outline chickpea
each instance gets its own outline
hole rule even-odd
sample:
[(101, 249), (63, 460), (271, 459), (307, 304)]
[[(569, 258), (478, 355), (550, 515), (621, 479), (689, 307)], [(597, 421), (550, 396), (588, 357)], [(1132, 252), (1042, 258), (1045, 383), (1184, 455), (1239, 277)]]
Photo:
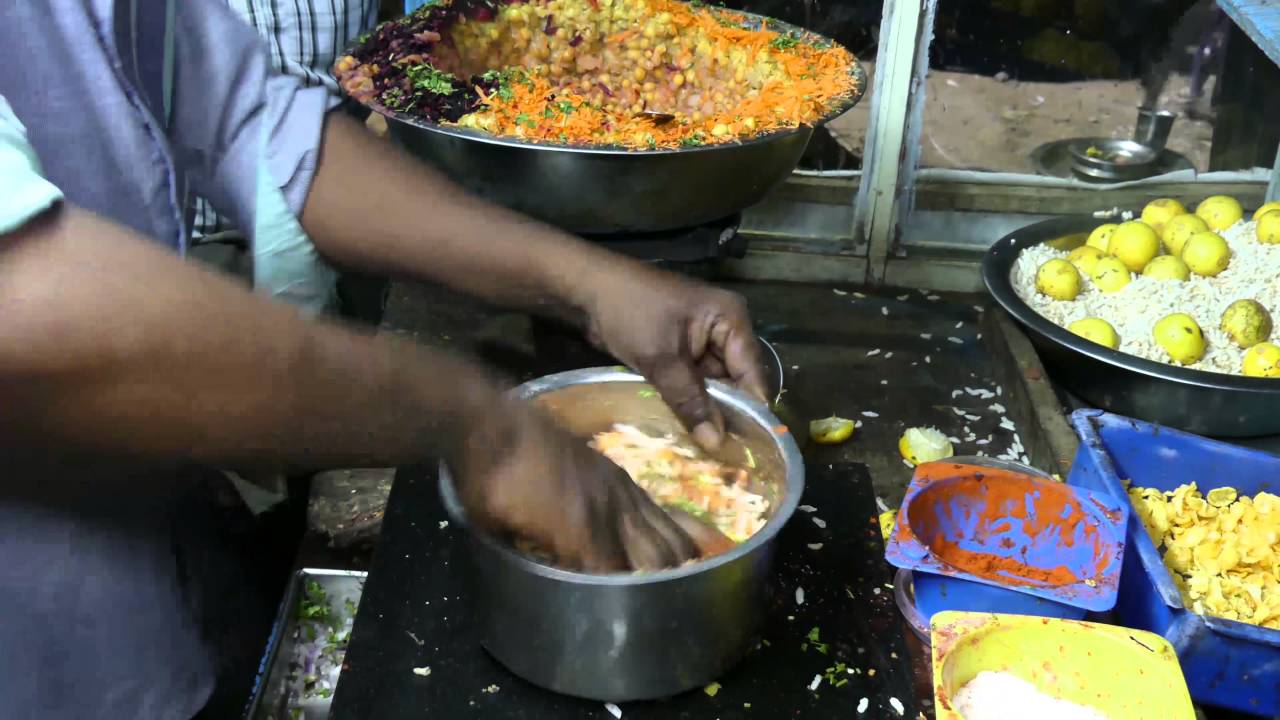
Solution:
[(684, 74), (677, 73), (673, 76), (672, 81), (673, 85), (677, 88), (681, 87), (685, 82), (685, 78)]
[(642, 67), (636, 67), (633, 72), (634, 79), (638, 82), (642, 82), (646, 76), (646, 70)]
[(645, 81), (642, 86), (642, 90), (647, 93), (653, 93), (656, 88), (656, 83), (649, 81)]

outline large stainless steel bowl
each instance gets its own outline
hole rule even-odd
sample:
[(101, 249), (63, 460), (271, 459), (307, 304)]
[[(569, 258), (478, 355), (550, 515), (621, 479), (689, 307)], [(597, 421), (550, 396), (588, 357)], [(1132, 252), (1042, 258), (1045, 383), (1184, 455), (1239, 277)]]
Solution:
[[(473, 530), (469, 534), (469, 571), (482, 646), (514, 673), (535, 684), (568, 695), (613, 702), (664, 698), (704, 685), (720, 676), (746, 652), (763, 616), (776, 534), (796, 510), (805, 482), (799, 449), (789, 434), (776, 432), (779, 423), (767, 407), (726, 385), (711, 382), (708, 389), (725, 414), (731, 432), (754, 454), (758, 475), (772, 486), (774, 511), (765, 528), (729, 553), (676, 569), (644, 574), (593, 575), (567, 571), (537, 562), (490, 535)], [(538, 402), (573, 433), (586, 436), (620, 422), (676, 427), (677, 422), (660, 399), (644, 391), (640, 376), (613, 369), (586, 369), (536, 379), (516, 389), (517, 396)], [(440, 484), (444, 504), (455, 524), (468, 524), (447, 468), (442, 468)], [(725, 453), (743, 452), (727, 445)]]
[(1047, 320), (1030, 308), (1014, 291), (1010, 275), (1020, 250), (1047, 241), (1064, 250), (1083, 242), (1083, 235), (1102, 222), (1089, 216), (1053, 219), (1031, 225), (1001, 239), (988, 251), (983, 264), (984, 281), (995, 300), (1024, 327), (1055, 382), (1098, 408), (1203, 435), (1232, 438), (1256, 437), (1280, 433), (1280, 381), (1200, 371), (1168, 365), (1112, 350), (1085, 340)]
[[(758, 202), (793, 171), (813, 133), (814, 125), (771, 133), (742, 143), (674, 149), (636, 150), (534, 144), (463, 128), (435, 125), (411, 116), (374, 107), (387, 118), (390, 137), (412, 154), (429, 162), (459, 184), (491, 200), (574, 233), (597, 234), (654, 232), (691, 227), (726, 218)], [(865, 71), (855, 62), (851, 69), (856, 84), (853, 94), (832, 106), (816, 127), (854, 107), (866, 89)], [(770, 30), (794, 33), (806, 42), (833, 43), (829, 39), (770, 18)], [(764, 17), (742, 12), (745, 19), (758, 24)]]

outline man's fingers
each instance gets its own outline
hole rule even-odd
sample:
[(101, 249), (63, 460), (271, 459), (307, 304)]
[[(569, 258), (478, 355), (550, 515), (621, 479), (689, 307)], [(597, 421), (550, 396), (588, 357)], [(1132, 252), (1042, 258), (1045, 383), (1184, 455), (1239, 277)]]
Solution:
[(702, 376), (688, 359), (676, 355), (661, 361), (655, 369), (651, 380), (665, 401), (701, 446), (709, 450), (717, 449), (723, 440), (724, 424), (722, 416), (707, 392)]
[[(766, 382), (762, 362), (760, 345), (746, 320), (735, 323), (723, 323), (729, 326), (717, 344), (723, 355), (725, 368), (728, 376), (736, 387), (754, 396), (762, 402), (768, 402)], [(713, 341), (718, 339), (717, 333), (713, 330)]]
[(707, 379), (731, 379), (722, 361), (716, 356), (709, 354), (704, 354), (698, 363), (699, 370), (703, 377)]
[(686, 533), (697, 547), (698, 555), (704, 558), (711, 557), (727, 552), (735, 547), (735, 543), (716, 528), (691, 514), (675, 508), (666, 511), (672, 520)]
[(632, 487), (635, 503), (650, 526), (668, 549), (667, 567), (673, 567), (698, 556), (698, 545), (690, 535), (662, 508), (653, 501), (643, 489), (633, 483)]

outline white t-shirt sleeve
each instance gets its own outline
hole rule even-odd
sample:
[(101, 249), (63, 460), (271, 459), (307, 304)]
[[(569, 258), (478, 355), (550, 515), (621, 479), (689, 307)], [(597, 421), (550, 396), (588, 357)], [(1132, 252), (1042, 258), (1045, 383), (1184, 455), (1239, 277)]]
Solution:
[(64, 198), (58, 188), (43, 177), (38, 157), (28, 140), (25, 126), (21, 123), (4, 97), (0, 95), (0, 235), (11, 233)]

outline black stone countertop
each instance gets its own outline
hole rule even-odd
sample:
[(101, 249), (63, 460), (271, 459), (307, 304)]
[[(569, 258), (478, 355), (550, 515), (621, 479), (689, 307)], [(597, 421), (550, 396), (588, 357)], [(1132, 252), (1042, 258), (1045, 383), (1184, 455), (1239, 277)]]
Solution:
[[(870, 476), (862, 464), (840, 464), (810, 469), (802, 502), (814, 508), (813, 513), (798, 511), (779, 537), (771, 604), (759, 644), (723, 678), (714, 698), (701, 689), (661, 702), (624, 704), (622, 717), (708, 720), (854, 717), (866, 697), (865, 718), (899, 718), (895, 699), (908, 719), (917, 716), (911, 669), (883, 555)], [(331, 714), (334, 719), (481, 718), (520, 720), (609, 718), (602, 703), (574, 699), (541, 690), (512, 676), (478, 645), (464, 582), (464, 531), (445, 525), (434, 472), (427, 468), (401, 470), (392, 491), (379, 548), (366, 586)], [(823, 648), (808, 638), (815, 628)], [(417, 675), (413, 668), (430, 668), (430, 675)]]

